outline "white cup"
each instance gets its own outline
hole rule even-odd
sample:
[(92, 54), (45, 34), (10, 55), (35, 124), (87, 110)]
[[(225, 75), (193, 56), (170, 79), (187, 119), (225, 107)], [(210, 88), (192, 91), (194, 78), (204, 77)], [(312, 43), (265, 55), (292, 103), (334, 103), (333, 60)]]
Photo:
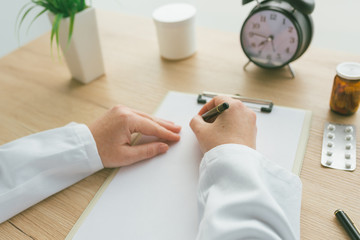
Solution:
[(195, 24), (196, 8), (190, 4), (182, 3), (175, 3), (162, 6), (154, 10), (153, 15), (153, 19), (156, 26), (159, 46), (160, 54), (163, 58), (171, 60), (180, 60), (189, 57), (194, 54), (196, 50), (195, 29)]

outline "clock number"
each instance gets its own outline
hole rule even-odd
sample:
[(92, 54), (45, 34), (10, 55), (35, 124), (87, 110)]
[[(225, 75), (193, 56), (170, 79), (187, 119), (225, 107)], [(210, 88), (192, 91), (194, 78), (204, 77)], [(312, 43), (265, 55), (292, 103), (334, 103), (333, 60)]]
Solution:
[(261, 16), (260, 19), (261, 22), (266, 22), (266, 16)]
[(278, 15), (273, 13), (271, 14), (270, 15), (270, 19), (272, 20), (276, 20), (277, 16)]
[(288, 48), (290, 47), (286, 48), (286, 50), (285, 50), (288, 55), (290, 52), (290, 48)]
[(290, 34), (293, 30), (293, 27), (291, 26), (289, 26), (288, 31)]
[(251, 42), (251, 47), (256, 48), (256, 43), (254, 41), (252, 44)]
[(279, 53), (277, 53), (277, 57), (276, 57), (279, 61), (281, 58), (281, 54)]
[(286, 18), (283, 18), (283, 25), (287, 24), (286, 23)]
[(295, 38), (293, 37), (290, 38), (290, 43), (294, 43), (295, 42)]
[(262, 53), (262, 50), (259, 50), (258, 53), (259, 57)]
[(259, 29), (260, 28), (260, 24), (258, 23), (253, 23), (252, 28), (255, 29)]
[(272, 55), (270, 54), (269, 53), (266, 57), (267, 60), (270, 61), (272, 60)]

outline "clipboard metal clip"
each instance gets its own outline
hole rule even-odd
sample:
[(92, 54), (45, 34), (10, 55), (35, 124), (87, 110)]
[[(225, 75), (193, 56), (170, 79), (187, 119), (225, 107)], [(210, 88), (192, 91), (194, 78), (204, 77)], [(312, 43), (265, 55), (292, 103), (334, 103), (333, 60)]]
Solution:
[(271, 113), (273, 106), (274, 105), (272, 101), (268, 100), (260, 99), (256, 98), (252, 98), (241, 96), (238, 94), (233, 95), (231, 94), (216, 93), (212, 92), (204, 91), (203, 93), (198, 95), (197, 102), (200, 104), (204, 104), (206, 103), (208, 98), (212, 98), (216, 96), (227, 96), (236, 99), (241, 100), (248, 107), (254, 110), (266, 113)]

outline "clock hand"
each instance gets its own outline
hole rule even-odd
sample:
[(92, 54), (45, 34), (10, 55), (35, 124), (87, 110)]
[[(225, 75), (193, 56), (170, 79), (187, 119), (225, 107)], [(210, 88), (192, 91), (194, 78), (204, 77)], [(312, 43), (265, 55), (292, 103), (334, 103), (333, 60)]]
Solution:
[(267, 38), (267, 37), (261, 34), (253, 32), (248, 33), (251, 35), (259, 36), (260, 37)]
[(271, 42), (271, 44), (273, 52), (276, 52), (274, 44), (274, 40), (273, 42), (274, 38), (273, 35), (269, 35), (266, 39), (267, 40), (265, 40), (258, 45), (263, 44), (265, 44), (265, 42)]
[(258, 44), (258, 47), (262, 45), (266, 45), (265, 44), (268, 40), (267, 39), (263, 41)]
[(264, 41), (259, 44), (259, 47), (261, 43), (262, 44), (264, 45), (259, 49), (258, 54), (258, 56), (260, 56), (262, 52), (262, 51), (264, 48), (266, 44), (265, 45), (266, 41)]
[(273, 52), (276, 52), (274, 44), (274, 41), (273, 40), (271, 41)]
[[(265, 44), (267, 42), (273, 42), (274, 37), (272, 36), (274, 35), (268, 35), (270, 36), (266, 37), (262, 35), (258, 34), (259, 35), (267, 39), (263, 40), (265, 41), (260, 42), (258, 46)], [(256, 35), (256, 33), (252, 33), (255, 35)]]

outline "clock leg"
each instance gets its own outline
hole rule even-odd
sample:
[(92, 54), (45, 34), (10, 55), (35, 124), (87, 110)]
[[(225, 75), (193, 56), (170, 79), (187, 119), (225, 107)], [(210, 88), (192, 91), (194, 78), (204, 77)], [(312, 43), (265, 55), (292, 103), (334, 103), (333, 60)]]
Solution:
[(251, 61), (250, 60), (243, 66), (243, 70), (246, 71), (246, 67), (250, 64)]
[(295, 78), (295, 74), (290, 64), (287, 65), (289, 70), (291, 74), (291, 78)]
[[(292, 68), (290, 64), (287, 64), (287, 66), (291, 75), (291, 78), (295, 78), (295, 73)], [(250, 60), (243, 66), (243, 70), (246, 71), (248, 70), (246, 70), (247, 66), (252, 62)]]

